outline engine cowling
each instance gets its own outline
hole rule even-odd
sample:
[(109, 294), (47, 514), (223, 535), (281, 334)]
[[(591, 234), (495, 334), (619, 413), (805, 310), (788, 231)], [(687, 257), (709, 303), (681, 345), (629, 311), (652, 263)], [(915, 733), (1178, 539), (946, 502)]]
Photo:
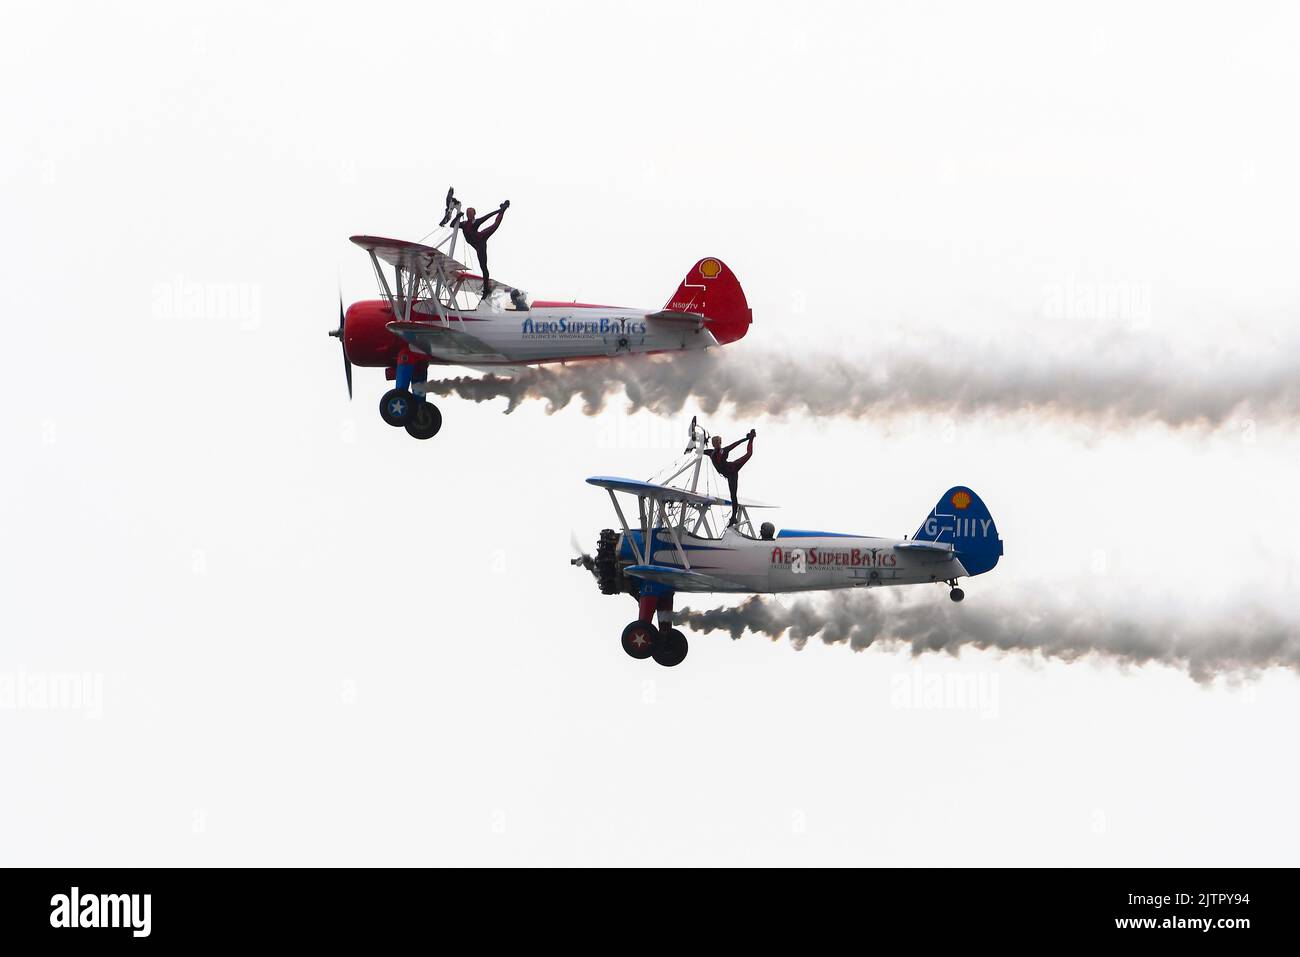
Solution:
[(395, 320), (390, 304), (383, 300), (367, 300), (354, 303), (346, 309), (344, 328), (344, 341), (347, 358), (353, 365), (365, 367), (388, 367), (394, 365), (403, 346), (402, 341), (387, 330), (387, 324)]
[(624, 593), (635, 596), (639, 595), (639, 585), (635, 580), (627, 577), (623, 572), (624, 565), (618, 561), (618, 549), (619, 533), (611, 529), (601, 530), (595, 557), (594, 570), (602, 594), (610, 595)]

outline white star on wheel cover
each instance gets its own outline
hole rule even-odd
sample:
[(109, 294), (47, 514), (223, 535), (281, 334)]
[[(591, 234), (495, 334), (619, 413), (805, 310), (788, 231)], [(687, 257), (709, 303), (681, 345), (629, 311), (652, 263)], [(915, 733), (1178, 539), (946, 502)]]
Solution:
[(636, 633), (633, 640), (633, 644), (638, 647), (641, 647), (648, 643), (646, 636), (642, 633)]

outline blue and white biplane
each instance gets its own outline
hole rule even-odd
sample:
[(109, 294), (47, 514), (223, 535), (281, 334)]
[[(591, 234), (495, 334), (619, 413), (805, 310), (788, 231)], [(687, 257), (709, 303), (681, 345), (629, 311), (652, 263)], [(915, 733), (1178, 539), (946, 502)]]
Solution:
[[(572, 563), (590, 569), (604, 594), (628, 594), (638, 600), (639, 614), (622, 632), (623, 649), (635, 659), (653, 658), (663, 666), (677, 666), (688, 654), (688, 639), (671, 624), (676, 592), (777, 593), (929, 583), (945, 583), (954, 602), (965, 598), (957, 580), (991, 571), (1003, 553), (1003, 544), (989, 510), (974, 490), (958, 485), (946, 491), (914, 534), (900, 539), (794, 529), (777, 530), (770, 521), (755, 528), (748, 511), (772, 506), (740, 500), (736, 522), (723, 524), (733, 511), (730, 499), (698, 491), (709, 435), (692, 419), (685, 461), (661, 483), (606, 476), (588, 477), (587, 483), (607, 490), (623, 530), (602, 530), (594, 556), (581, 554)], [(630, 521), (618, 494), (634, 496), (637, 506)]]

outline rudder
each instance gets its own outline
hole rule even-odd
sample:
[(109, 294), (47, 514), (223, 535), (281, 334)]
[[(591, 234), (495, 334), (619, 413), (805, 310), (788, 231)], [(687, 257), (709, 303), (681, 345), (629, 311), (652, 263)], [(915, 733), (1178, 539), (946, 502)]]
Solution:
[(956, 555), (970, 576), (981, 574), (995, 567), (1003, 553), (1003, 544), (988, 508), (974, 491), (958, 485), (945, 492), (912, 538), (918, 541), (928, 541), (952, 544)]
[(706, 326), (721, 345), (743, 338), (752, 321), (752, 313), (736, 275), (717, 257), (705, 257), (693, 266), (664, 307), (667, 311), (696, 313), (705, 316)]

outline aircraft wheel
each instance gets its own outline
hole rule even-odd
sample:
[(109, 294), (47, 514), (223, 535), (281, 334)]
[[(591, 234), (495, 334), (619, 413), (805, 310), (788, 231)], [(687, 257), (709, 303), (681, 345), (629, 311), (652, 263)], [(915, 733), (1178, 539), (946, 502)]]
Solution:
[(416, 401), (414, 405), (414, 410), (405, 427), (409, 435), (417, 439), (426, 440), (437, 434), (442, 424), (442, 416), (437, 407), (428, 401)]
[(673, 629), (665, 635), (661, 635), (653, 650), (653, 657), (658, 664), (667, 667), (673, 667), (679, 664), (686, 658), (689, 648), (688, 642), (684, 634), (677, 629)]
[(410, 419), (414, 410), (415, 399), (408, 390), (392, 389), (385, 393), (380, 401), (379, 408), (381, 417), (388, 424), (395, 427), (404, 426)]
[(953, 587), (950, 592), (950, 599), (954, 602), (961, 602), (964, 598), (964, 591), (959, 587)]
[(653, 623), (635, 621), (626, 626), (622, 635), (622, 647), (628, 655), (636, 659), (644, 659), (649, 657), (654, 653), (657, 637), (657, 631)]

